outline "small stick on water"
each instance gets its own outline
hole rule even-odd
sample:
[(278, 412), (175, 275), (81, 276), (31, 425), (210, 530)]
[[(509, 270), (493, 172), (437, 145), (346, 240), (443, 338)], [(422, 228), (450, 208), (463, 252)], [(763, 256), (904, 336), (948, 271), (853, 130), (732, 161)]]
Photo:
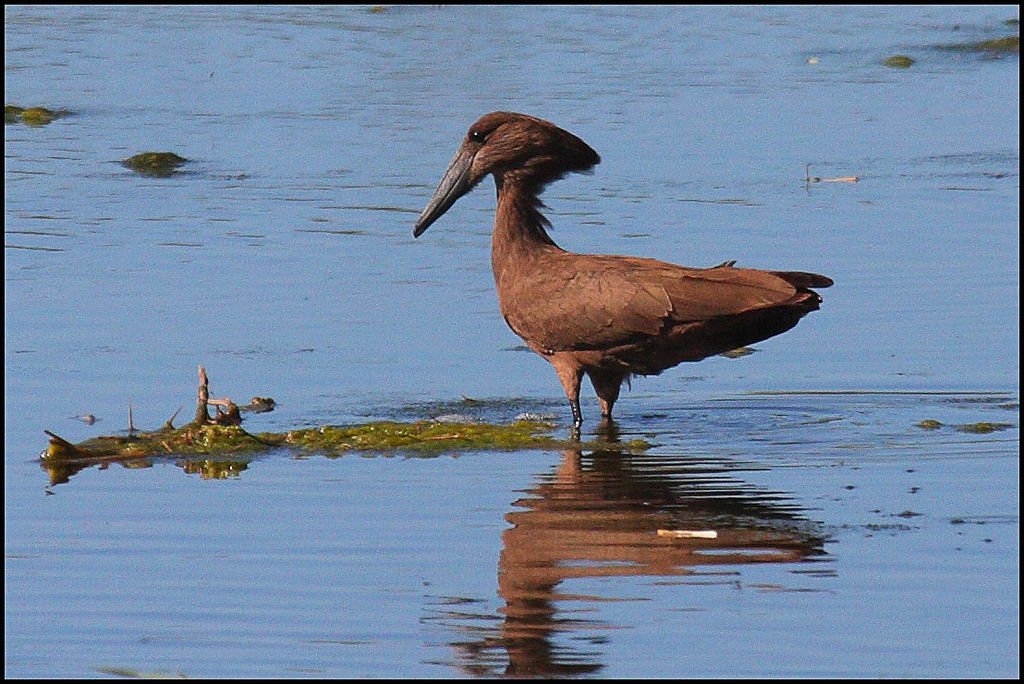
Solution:
[(658, 536), (674, 538), (687, 538), (714, 539), (718, 537), (718, 533), (713, 530), (677, 530), (657, 529)]
[(136, 430), (133, 423), (133, 415), (131, 403), (129, 403), (129, 422), (128, 431), (129, 437), (134, 437)]
[(197, 402), (197, 408), (194, 422), (198, 424), (205, 424), (209, 419), (207, 408), (207, 403), (209, 398), (208, 379), (205, 369), (201, 364), (198, 368), (199, 378), (199, 382)]
[[(241, 425), (241, 420), (239, 409), (229, 398), (220, 399), (210, 398), (209, 393), (209, 380), (204, 367), (201, 364), (198, 368), (199, 372), (199, 383), (197, 399), (197, 408), (194, 423), (202, 425), (213, 423), (224, 425)], [(208, 412), (208, 405), (216, 406), (216, 415), (212, 418)], [(220, 408), (225, 406), (226, 412)]]
[[(209, 399), (207, 403), (216, 406), (216, 414), (212, 421), (220, 425), (240, 425), (241, 421), (240, 410), (234, 402), (227, 398), (222, 399)], [(221, 407), (226, 408), (223, 411)]]
[(178, 410), (176, 410), (174, 414), (168, 419), (162, 428), (164, 430), (172, 430), (174, 429), (173, 425), (173, 421), (177, 416), (180, 412), (184, 406), (180, 406)]
[(56, 442), (57, 444), (66, 449), (73, 451), (79, 449), (76, 446), (60, 437), (54, 433), (44, 429), (44, 433), (48, 435), (52, 441)]
[(805, 183), (807, 184), (821, 182), (845, 182), (854, 183), (859, 182), (859, 176), (834, 177), (827, 178), (817, 177), (812, 177), (809, 172), (810, 164), (805, 165)]

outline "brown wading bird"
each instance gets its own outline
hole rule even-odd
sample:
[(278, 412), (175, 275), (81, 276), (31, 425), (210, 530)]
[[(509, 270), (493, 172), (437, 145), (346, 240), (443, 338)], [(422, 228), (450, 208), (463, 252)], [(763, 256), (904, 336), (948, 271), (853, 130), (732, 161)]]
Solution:
[(655, 375), (684, 361), (694, 361), (770, 338), (794, 327), (802, 316), (819, 308), (822, 298), (809, 288), (833, 285), (831, 278), (812, 273), (735, 268), (732, 261), (710, 268), (689, 268), (647, 258), (572, 253), (559, 248), (545, 230), (551, 225), (539, 211), (543, 206), (538, 197), (546, 185), (570, 172), (585, 172), (600, 162), (598, 154), (579, 138), (546, 121), (517, 113), (493, 112), (474, 122), (413, 230), (416, 238), (488, 174), (493, 174), (497, 190), (497, 206), (492, 242), (492, 264), (501, 312), (511, 329), (554, 366), (570, 403), (577, 436), (582, 422), (578, 395), (583, 374), (588, 375), (599, 398), (603, 416), (609, 420), (622, 383), (634, 375)]

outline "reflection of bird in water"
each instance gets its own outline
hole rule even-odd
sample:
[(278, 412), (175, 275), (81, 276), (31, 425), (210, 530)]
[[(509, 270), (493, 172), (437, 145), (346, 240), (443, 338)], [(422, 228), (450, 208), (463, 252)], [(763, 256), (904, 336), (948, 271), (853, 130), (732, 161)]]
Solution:
[(538, 196), (546, 185), (570, 172), (590, 170), (601, 159), (584, 141), (546, 121), (520, 114), (494, 111), (473, 123), (430, 201), (415, 224), (414, 235), (418, 236), (490, 173), (497, 186), (497, 206), (492, 243), (492, 263), (501, 311), (509, 327), (555, 367), (571, 407), (576, 432), (580, 426), (579, 389), (584, 373), (591, 379), (605, 417), (609, 418), (623, 382), (635, 375), (652, 375), (686, 361), (695, 361), (770, 338), (794, 327), (802, 316), (818, 308), (822, 298), (810, 288), (832, 286), (832, 280), (820, 274), (735, 268), (730, 261), (713, 268), (689, 268), (647, 258), (570, 253), (558, 247), (547, 233), (548, 222), (540, 213)]
[[(605, 627), (600, 621), (582, 619), (558, 605), (565, 600), (602, 600), (609, 597), (570, 595), (557, 589), (564, 581), (579, 578), (619, 576), (677, 576), (697, 574), (699, 566), (738, 566), (755, 563), (792, 563), (823, 558), (825, 535), (819, 524), (804, 519), (801, 509), (782, 494), (759, 490), (730, 476), (730, 463), (699, 458), (648, 457), (616, 451), (596, 451), (585, 457), (577, 450), (567, 450), (557, 469), (515, 502), (517, 509), (504, 516), (513, 525), (502, 534), (503, 546), (499, 560), (498, 593), (505, 603), (501, 625), (492, 635), (456, 643), (460, 665), (476, 674), (495, 674), (504, 663), (506, 676), (561, 676), (601, 670), (600, 652), (583, 647), (586, 632)], [(680, 538), (658, 535), (658, 529), (714, 531), (714, 537)]]

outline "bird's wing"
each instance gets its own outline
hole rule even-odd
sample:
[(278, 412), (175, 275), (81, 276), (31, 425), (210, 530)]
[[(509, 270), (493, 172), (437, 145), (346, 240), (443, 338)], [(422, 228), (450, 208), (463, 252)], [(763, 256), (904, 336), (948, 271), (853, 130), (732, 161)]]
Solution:
[(566, 263), (552, 263), (537, 271), (537, 276), (523, 278), (502, 304), (508, 324), (525, 339), (552, 350), (605, 348), (659, 334), (679, 323), (702, 321), (782, 304), (796, 296), (797, 287), (773, 272), (722, 266), (708, 269), (686, 268), (655, 260), (633, 257), (572, 254)]

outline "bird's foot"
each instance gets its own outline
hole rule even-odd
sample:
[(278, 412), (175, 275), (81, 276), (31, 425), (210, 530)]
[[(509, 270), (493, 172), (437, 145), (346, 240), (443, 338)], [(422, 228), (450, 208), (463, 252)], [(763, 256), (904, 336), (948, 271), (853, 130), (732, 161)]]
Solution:
[(609, 415), (603, 415), (601, 421), (597, 428), (597, 435), (602, 439), (610, 443), (615, 443), (620, 441), (619, 437), (620, 433), (616, 421)]

